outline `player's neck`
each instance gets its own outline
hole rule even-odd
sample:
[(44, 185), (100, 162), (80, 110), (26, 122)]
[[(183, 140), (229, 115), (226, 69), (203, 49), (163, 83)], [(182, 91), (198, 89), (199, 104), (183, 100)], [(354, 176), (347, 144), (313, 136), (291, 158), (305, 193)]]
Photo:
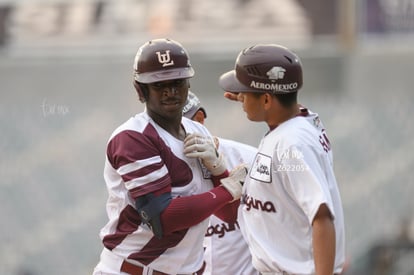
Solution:
[(175, 117), (177, 118), (172, 118), (170, 117), (168, 118), (153, 114), (149, 116), (155, 121), (153, 122), (157, 123), (157, 124), (171, 135), (176, 138), (180, 140), (184, 140), (186, 134), (184, 129), (181, 124), (181, 121), (182, 117), (180, 116)]
[(181, 126), (181, 121), (177, 123), (158, 123), (161, 127), (174, 137), (179, 140), (184, 140), (186, 133), (182, 125)]
[(298, 104), (292, 105), (294, 106), (288, 108), (280, 106), (280, 108), (275, 109), (274, 108), (272, 113), (267, 121), (268, 126), (270, 130), (271, 131), (277, 127), (284, 122), (291, 119), (292, 118), (297, 116), (300, 112), (300, 107)]

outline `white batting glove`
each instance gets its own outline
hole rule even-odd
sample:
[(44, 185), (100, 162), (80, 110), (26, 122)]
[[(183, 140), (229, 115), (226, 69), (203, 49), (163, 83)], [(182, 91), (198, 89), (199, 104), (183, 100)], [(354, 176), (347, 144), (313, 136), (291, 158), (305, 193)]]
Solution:
[(242, 194), (242, 188), (246, 178), (248, 171), (248, 166), (245, 164), (241, 164), (233, 169), (230, 173), (229, 176), (220, 180), (222, 184), (233, 197), (233, 201), (238, 200), (239, 200)]
[(203, 136), (199, 134), (189, 134), (184, 141), (184, 153), (187, 157), (192, 158), (200, 158), (203, 164), (210, 172), (214, 176), (220, 175), (226, 171), (226, 166), (223, 158), (217, 151), (213, 141), (211, 138)]

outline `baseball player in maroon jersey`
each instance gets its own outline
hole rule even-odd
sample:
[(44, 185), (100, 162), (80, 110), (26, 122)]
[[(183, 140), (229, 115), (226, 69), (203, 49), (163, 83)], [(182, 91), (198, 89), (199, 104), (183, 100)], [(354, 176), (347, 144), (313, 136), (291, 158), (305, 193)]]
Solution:
[(240, 182), (245, 178), (246, 170), (242, 168), (229, 173), (221, 155), (216, 151), (209, 131), (202, 125), (182, 116), (182, 111), (187, 99), (189, 80), (194, 74), (187, 52), (179, 42), (168, 39), (156, 39), (147, 42), (138, 49), (134, 62), (134, 74), (133, 83), (141, 102), (145, 103), (145, 110), (129, 119), (113, 132), (107, 144), (104, 176), (108, 192), (107, 208), (108, 222), (101, 230), (100, 235), (104, 247), (100, 257), (100, 261), (94, 269), (94, 275), (125, 274), (137, 275), (146, 274), (201, 274), (203, 267), (203, 240), (208, 224), (208, 217), (213, 214), (228, 222), (235, 221), (242, 186)]
[(265, 122), (270, 129), (261, 140), (258, 151), (244, 184), (238, 218), (242, 232), (251, 250), (254, 267), (263, 274), (274, 274), (329, 275), (341, 273), (345, 262), (345, 241), (343, 212), (340, 195), (334, 173), (331, 146), (324, 127), (316, 114), (309, 111), (297, 103), (298, 90), (302, 87), (302, 66), (298, 56), (283, 46), (272, 44), (258, 45), (244, 49), (240, 52), (235, 63), (235, 69), (223, 74), (218, 82), (225, 92), (225, 98), (241, 101), (248, 119), (252, 121)]
[[(209, 220), (209, 224), (204, 241), (205, 251), (204, 258), (206, 265), (203, 275), (241, 274), (244, 275), (257, 275), (258, 273), (252, 265), (251, 255), (247, 245), (241, 233), (239, 224), (236, 220), (234, 223), (227, 223), (212, 214)], [(224, 158), (229, 169), (232, 169), (243, 163), (249, 165), (252, 163), (257, 151), (255, 147), (232, 140), (214, 136), (214, 142), (217, 149)], [(196, 95), (189, 90), (187, 103), (183, 110), (183, 115), (188, 118), (200, 122), (202, 125), (207, 117), (207, 112)]]

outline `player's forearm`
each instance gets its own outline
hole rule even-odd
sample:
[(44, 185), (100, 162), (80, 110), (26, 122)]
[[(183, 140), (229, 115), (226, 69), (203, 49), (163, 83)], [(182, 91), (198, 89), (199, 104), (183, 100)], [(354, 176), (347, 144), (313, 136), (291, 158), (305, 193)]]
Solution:
[(161, 213), (161, 221), (164, 233), (167, 234), (176, 231), (186, 229), (201, 222), (217, 211), (219, 209), (228, 204), (233, 199), (229, 192), (223, 187), (219, 186), (207, 192), (201, 194), (185, 197), (180, 197), (173, 199), (167, 208)]
[(229, 176), (229, 172), (230, 171), (226, 170), (221, 174), (216, 176), (212, 176), (211, 179), (213, 183), (214, 187), (216, 187), (220, 185), (221, 185), (221, 184), (220, 180)]
[(238, 208), (240, 204), (240, 199), (242, 192), (242, 186), (245, 180), (248, 170), (246, 164), (241, 164), (233, 169), (229, 174), (228, 177), (225, 177), (225, 173), (223, 173), (223, 177), (220, 181), (222, 186), (228, 191), (232, 194), (233, 200), (231, 203), (224, 206), (222, 208), (215, 212), (215, 215), (224, 221), (228, 223), (235, 223), (237, 219), (237, 214)]
[(315, 218), (313, 224), (313, 246), (315, 266), (315, 275), (332, 275), (334, 270), (335, 254), (336, 242), (335, 233), (335, 229), (333, 221), (330, 215), (323, 215)]
[(237, 214), (238, 208), (240, 204), (240, 200), (236, 200), (231, 203), (229, 203), (225, 205), (214, 213), (215, 217), (216, 216), (225, 222), (230, 224), (231, 223), (235, 223), (237, 219)]

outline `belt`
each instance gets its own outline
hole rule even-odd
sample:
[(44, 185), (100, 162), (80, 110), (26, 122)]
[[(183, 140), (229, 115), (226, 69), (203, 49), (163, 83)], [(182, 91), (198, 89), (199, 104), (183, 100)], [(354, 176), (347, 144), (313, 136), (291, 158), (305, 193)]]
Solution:
[[(127, 273), (131, 275), (143, 275), (143, 272), (144, 270), (142, 266), (138, 266), (128, 262), (124, 260), (121, 266), (121, 271)], [(189, 274), (192, 275), (202, 275), (203, 272), (205, 268), (205, 262), (204, 262), (201, 268), (196, 272)], [(153, 275), (169, 275), (169, 274), (154, 270), (152, 272)]]
[[(135, 265), (126, 261), (123, 261), (122, 265), (120, 270), (131, 275), (142, 275), (144, 270), (143, 267)], [(152, 274), (155, 275), (168, 275), (168, 274), (154, 270), (153, 270)]]

